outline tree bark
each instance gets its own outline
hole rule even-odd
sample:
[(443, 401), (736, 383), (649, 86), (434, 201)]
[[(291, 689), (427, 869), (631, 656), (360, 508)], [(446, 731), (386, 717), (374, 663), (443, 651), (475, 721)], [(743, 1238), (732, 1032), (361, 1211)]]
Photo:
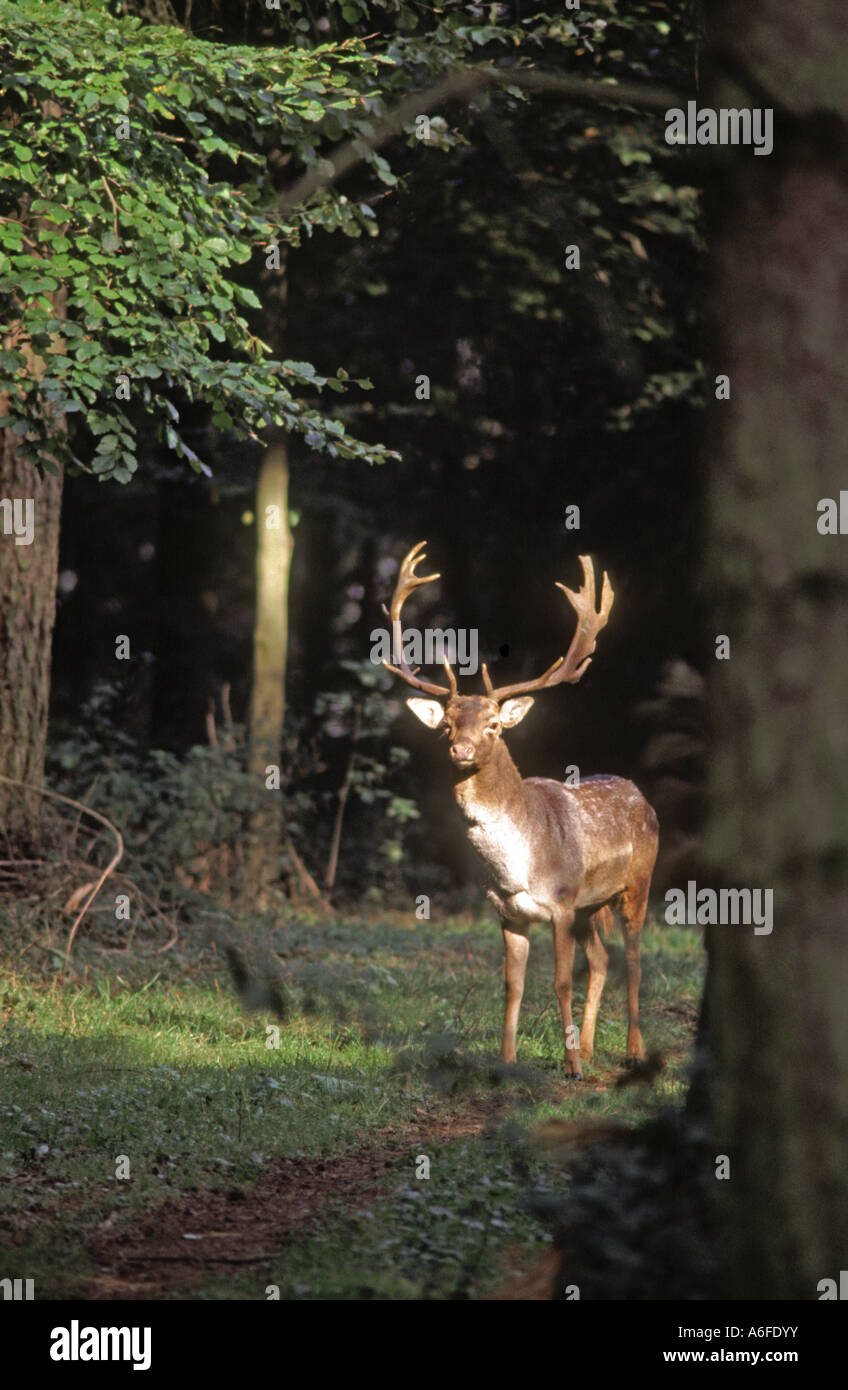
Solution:
[[(0, 499), (33, 501), (34, 528), (32, 544), (18, 544), (14, 534), (4, 533), (3, 520), (9, 509), (0, 510), (0, 774), (37, 786), (43, 783), (49, 706), (51, 645), (55, 616), (62, 475), (40, 477), (37, 470), (18, 456), (16, 437), (7, 431), (0, 436)], [(0, 828), (13, 846), (26, 847), (36, 844), (43, 799), (0, 783)]]
[(288, 491), (289, 473), (287, 448), (284, 438), (266, 448), (261, 462), (257, 493), (257, 555), (256, 560), (257, 592), (254, 631), (254, 675), (249, 727), (249, 770), (264, 773), (267, 763), (279, 761), (285, 706), (285, 684), (288, 626), (288, 585), (293, 541), (288, 522)]
[(845, 176), (845, 123), (848, 116), (848, 32), (838, 0), (732, 0), (712, 8), (713, 86), (703, 105), (775, 108), (775, 148), (770, 157), (755, 157), (750, 147), (721, 151), (732, 173), (724, 185), (716, 259), (718, 326), (715, 372), (730, 374), (731, 399), (715, 406), (717, 436), (711, 486), (711, 572), (717, 594), (716, 631), (731, 636), (731, 659), (716, 662), (711, 694), (714, 740), (710, 771), (713, 822), (708, 846), (721, 883), (774, 891), (774, 932), (757, 935), (750, 926), (717, 926), (711, 929), (706, 1000), (707, 1038), (714, 1066), (710, 1095), (717, 1150), (730, 1156), (731, 1179), (721, 1184), (730, 1299), (817, 1298), (819, 1280), (838, 1277), (848, 1250), (848, 1008), (848, 734), (845, 663), (848, 646), (848, 536), (820, 534), (818, 501), (848, 487), (848, 369), (844, 341), (848, 309), (848, 183)]
[[(293, 541), (288, 521), (288, 454), (284, 435), (266, 449), (261, 462), (257, 493), (257, 583), (252, 694), (248, 728), (248, 767), (262, 786), (268, 766), (280, 766), (285, 705), (285, 683), (288, 636), (288, 587)], [(277, 877), (283, 829), (283, 793), (268, 792), (262, 810), (251, 817), (245, 864), (245, 890), (252, 896), (260, 896)]]

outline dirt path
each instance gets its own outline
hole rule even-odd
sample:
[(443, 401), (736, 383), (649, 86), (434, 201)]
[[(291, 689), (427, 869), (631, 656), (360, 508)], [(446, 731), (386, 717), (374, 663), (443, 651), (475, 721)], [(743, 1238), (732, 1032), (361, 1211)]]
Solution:
[[(407, 1126), (382, 1132), (372, 1144), (329, 1158), (279, 1160), (265, 1170), (251, 1186), (187, 1192), (160, 1202), (134, 1224), (109, 1218), (84, 1238), (84, 1247), (95, 1270), (78, 1293), (93, 1300), (160, 1298), (191, 1289), (215, 1275), (255, 1266), (258, 1287), (273, 1281), (273, 1269), (288, 1236), (317, 1229), (338, 1209), (366, 1210), (398, 1184), (398, 1162), (436, 1143), (450, 1142), (481, 1133), (509, 1107), (505, 1097), (488, 1097), (446, 1114), (444, 1109), (419, 1110)], [(548, 1298), (551, 1272), (546, 1263), (524, 1286), (522, 1281), (497, 1296), (522, 1299)], [(602, 1093), (615, 1083), (617, 1069), (596, 1075), (587, 1087)], [(568, 1083), (559, 1082), (565, 1096)]]
[(96, 1271), (80, 1291), (82, 1297), (99, 1300), (160, 1298), (208, 1280), (210, 1276), (253, 1265), (264, 1288), (264, 1265), (271, 1269), (287, 1236), (315, 1228), (337, 1207), (367, 1208), (397, 1184), (396, 1163), (425, 1143), (446, 1142), (482, 1132), (501, 1107), (497, 1101), (478, 1102), (452, 1117), (421, 1112), (406, 1129), (389, 1131), (376, 1143), (330, 1159), (283, 1159), (268, 1168), (251, 1187), (188, 1192), (162, 1202), (132, 1225), (107, 1220), (84, 1238), (84, 1247)]

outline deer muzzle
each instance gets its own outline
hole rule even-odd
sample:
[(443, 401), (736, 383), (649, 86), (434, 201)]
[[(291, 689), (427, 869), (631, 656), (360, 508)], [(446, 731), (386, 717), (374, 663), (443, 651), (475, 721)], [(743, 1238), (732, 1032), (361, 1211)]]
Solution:
[(468, 763), (473, 762), (475, 754), (474, 746), (468, 742), (451, 744), (450, 751), (451, 760), (455, 763)]

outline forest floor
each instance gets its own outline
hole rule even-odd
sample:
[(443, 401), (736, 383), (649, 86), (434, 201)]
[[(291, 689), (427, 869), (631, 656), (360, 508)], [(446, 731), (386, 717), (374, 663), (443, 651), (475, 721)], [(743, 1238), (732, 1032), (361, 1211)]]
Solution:
[[(565, 1082), (549, 933), (536, 929), (520, 1026), (518, 1068), (506, 1069), (497, 1060), (502, 1007), (500, 930), (492, 920), (425, 922), (390, 916), (324, 921), (260, 919), (240, 928), (220, 913), (212, 929), (186, 928), (176, 949), (163, 956), (137, 943), (120, 953), (80, 940), (70, 984), (48, 946), (4, 960), (0, 1000), (0, 1277), (34, 1278), (36, 1298), (345, 1299), (405, 1300), (545, 1296), (509, 1290), (552, 1246), (540, 1199), (568, 1190), (568, 1147), (596, 1126), (629, 1126), (683, 1101), (703, 970), (700, 933), (650, 923), (643, 935), (642, 1029), (648, 1048), (665, 1062), (645, 1084), (622, 1085), (626, 1022), (622, 951), (614, 940), (594, 1056), (582, 1083)], [(575, 1017), (581, 1017), (586, 974), (577, 973)], [(545, 1146), (552, 1128), (568, 1142)]]

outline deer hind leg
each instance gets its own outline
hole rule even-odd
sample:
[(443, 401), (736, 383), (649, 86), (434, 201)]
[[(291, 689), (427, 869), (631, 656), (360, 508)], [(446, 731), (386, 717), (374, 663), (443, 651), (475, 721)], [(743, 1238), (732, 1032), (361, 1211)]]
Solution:
[(628, 1003), (627, 1061), (633, 1062), (646, 1056), (639, 1025), (639, 992), (641, 971), (640, 958), (640, 936), (646, 914), (650, 884), (650, 874), (645, 878), (641, 878), (627, 888), (620, 896), (616, 905), (621, 916), (624, 936)]
[(589, 970), (583, 1026), (580, 1039), (580, 1054), (584, 1061), (591, 1061), (593, 1056), (595, 1030), (600, 1002), (607, 974), (608, 954), (601, 939), (601, 932), (608, 933), (613, 924), (613, 916), (609, 905), (604, 905), (588, 914), (584, 930), (579, 937), (587, 958)]
[(523, 995), (527, 960), (529, 952), (529, 937), (528, 928), (502, 922), (505, 951), (505, 980), (506, 1006), (502, 1053), (503, 1060), (508, 1063), (516, 1062), (516, 1042), (519, 1013)]

